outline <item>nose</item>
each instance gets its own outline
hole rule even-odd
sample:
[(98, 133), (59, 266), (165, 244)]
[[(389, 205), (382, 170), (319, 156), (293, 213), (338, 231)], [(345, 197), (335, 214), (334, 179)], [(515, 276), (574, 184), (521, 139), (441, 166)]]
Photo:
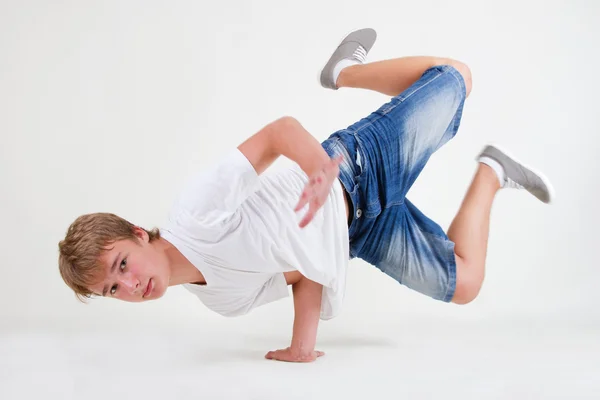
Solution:
[(122, 276), (121, 283), (122, 286), (127, 289), (127, 290), (131, 295), (135, 294), (139, 290), (141, 285), (139, 280), (132, 275), (127, 273)]

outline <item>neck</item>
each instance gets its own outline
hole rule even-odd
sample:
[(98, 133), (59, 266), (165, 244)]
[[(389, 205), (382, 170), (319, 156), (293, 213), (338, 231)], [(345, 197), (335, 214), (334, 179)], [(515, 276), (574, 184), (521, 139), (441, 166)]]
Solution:
[(170, 270), (169, 286), (172, 286), (189, 283), (201, 284), (205, 284), (206, 282), (203, 275), (176, 247), (165, 239), (161, 238), (157, 241), (157, 250), (163, 252), (167, 259)]

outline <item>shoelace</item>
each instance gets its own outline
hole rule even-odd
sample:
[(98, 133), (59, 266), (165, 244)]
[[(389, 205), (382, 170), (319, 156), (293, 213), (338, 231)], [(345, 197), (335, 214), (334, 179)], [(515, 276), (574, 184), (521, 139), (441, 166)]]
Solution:
[(505, 179), (504, 186), (502, 187), (507, 188), (522, 189), (525, 188), (521, 185), (515, 182), (511, 179), (507, 177)]
[(352, 57), (358, 60), (362, 63), (364, 63), (366, 59), (367, 53), (365, 49), (361, 46), (359, 45), (352, 55)]

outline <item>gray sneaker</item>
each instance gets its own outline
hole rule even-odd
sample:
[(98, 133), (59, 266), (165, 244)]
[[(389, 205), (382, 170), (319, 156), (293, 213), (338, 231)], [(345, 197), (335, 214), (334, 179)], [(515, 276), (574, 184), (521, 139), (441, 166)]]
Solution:
[(508, 188), (512, 188), (525, 189), (541, 201), (548, 204), (553, 200), (554, 195), (554, 191), (552, 186), (546, 177), (542, 174), (519, 162), (495, 145), (487, 145), (480, 154), (478, 158), (483, 157), (488, 157), (496, 161), (504, 168), (505, 176), (505, 181), (502, 186)]
[(323, 87), (338, 90), (336, 83), (333, 80), (333, 70), (337, 63), (344, 59), (354, 59), (363, 64), (368, 53), (372, 47), (377, 37), (375, 29), (367, 28), (355, 31), (346, 36), (334, 52), (323, 69), (320, 76), (320, 82)]

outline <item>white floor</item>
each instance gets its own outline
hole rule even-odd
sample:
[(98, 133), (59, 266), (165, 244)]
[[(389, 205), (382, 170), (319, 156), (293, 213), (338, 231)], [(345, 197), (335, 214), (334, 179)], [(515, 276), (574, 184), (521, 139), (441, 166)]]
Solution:
[(265, 351), (284, 346), (288, 338), (285, 327), (257, 326), (250, 318), (202, 327), (198, 321), (170, 328), (142, 327), (137, 330), (109, 332), (107, 328), (67, 333), (51, 327), (38, 331), (4, 333), (0, 338), (0, 399), (190, 399), (417, 399), (600, 399), (600, 327), (587, 324), (544, 321), (497, 321), (493, 323), (408, 320), (395, 323), (380, 323), (364, 326), (346, 322), (322, 324), (318, 348), (327, 352), (326, 356), (311, 364), (281, 363), (263, 359)]

